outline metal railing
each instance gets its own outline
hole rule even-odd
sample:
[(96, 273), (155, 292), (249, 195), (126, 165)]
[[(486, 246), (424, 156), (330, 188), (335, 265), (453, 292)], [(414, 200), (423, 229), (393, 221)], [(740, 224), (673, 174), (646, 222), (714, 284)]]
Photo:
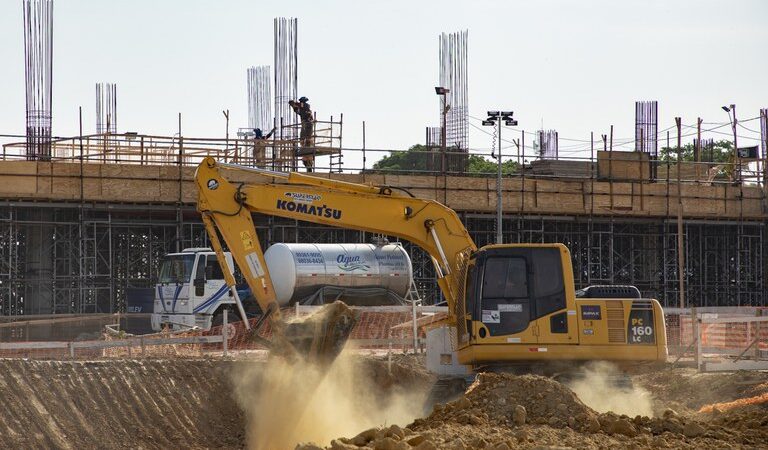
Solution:
[[(203, 138), (145, 135), (133, 133), (125, 133), (55, 138), (52, 143), (50, 161), (81, 163), (146, 165), (197, 166), (204, 157), (211, 156), (224, 162), (276, 170), (296, 170), (299, 158), (299, 140), (257, 140), (250, 138)], [(510, 172), (507, 168), (502, 178), (567, 179), (579, 180), (660, 182), (708, 185), (744, 185), (765, 186), (767, 182), (766, 159), (741, 160), (740, 164), (724, 162), (705, 162), (683, 161), (679, 163), (673, 157), (666, 159), (627, 159), (640, 153), (626, 151), (598, 152), (589, 157), (573, 156), (561, 156), (557, 159), (541, 159), (538, 154), (519, 150), (504, 156), (515, 165)], [(372, 174), (437, 175), (485, 177), (497, 177), (495, 165), (488, 150), (445, 150), (431, 148), (421, 151), (340, 147), (340, 136), (317, 137), (315, 157), (319, 158), (332, 156), (316, 162), (315, 171)], [(18, 140), (2, 144), (1, 160), (28, 160), (25, 143)], [(444, 162), (478, 157), (487, 160), (486, 168), (473, 170), (465, 163), (453, 165), (463, 170), (451, 170)], [(397, 167), (387, 167), (366, 163), (383, 157), (408, 153), (408, 159)], [(333, 156), (344, 155), (343, 167)]]

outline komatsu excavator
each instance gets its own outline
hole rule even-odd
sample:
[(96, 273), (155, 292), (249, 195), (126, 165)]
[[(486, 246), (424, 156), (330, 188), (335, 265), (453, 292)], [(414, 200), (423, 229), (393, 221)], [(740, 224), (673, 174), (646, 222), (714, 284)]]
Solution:
[[(588, 361), (599, 360), (631, 363), (665, 361), (667, 356), (664, 316), (658, 300), (640, 298), (639, 290), (630, 286), (594, 286), (575, 292), (570, 251), (563, 244), (525, 244), (489, 245), (478, 249), (455, 212), (436, 201), (418, 198), (397, 187), (349, 183), (294, 172), (286, 173), (222, 163), (208, 156), (198, 167), (195, 176), (199, 194), (198, 208), (220, 263), (226, 265), (218, 235), (222, 236), (262, 310), (285, 347), (328, 360), (336, 356), (351, 330), (353, 318), (346, 314), (329, 314), (298, 338), (293, 338), (282, 322), (272, 283), (251, 215), (258, 213), (393, 236), (407, 240), (425, 250), (432, 258), (440, 287), (448, 304), (450, 325), (456, 329), (456, 350), (459, 363), (475, 368), (560, 361)], [(235, 179), (258, 174), (263, 182), (255, 184), (233, 183), (224, 177)], [(228, 267), (222, 267), (227, 282), (235, 297), (234, 280)]]

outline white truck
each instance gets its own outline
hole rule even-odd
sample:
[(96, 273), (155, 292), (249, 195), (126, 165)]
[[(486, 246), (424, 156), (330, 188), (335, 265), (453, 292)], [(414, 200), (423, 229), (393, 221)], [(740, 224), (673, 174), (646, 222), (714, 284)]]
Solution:
[[(412, 284), (413, 270), (409, 255), (401, 245), (382, 242), (377, 244), (274, 244), (264, 254), (266, 264), (270, 272), (278, 304), (282, 307), (297, 303), (332, 301), (343, 293), (343, 300), (352, 306), (396, 304), (409, 294)], [(222, 323), (224, 309), (229, 309), (228, 320), (233, 322), (241, 319), (235, 298), (227, 287), (215, 253), (209, 248), (188, 248), (179, 253), (168, 254), (163, 258), (158, 283), (155, 289), (152, 319), (152, 329), (158, 331), (165, 327), (174, 330), (197, 328), (207, 330)], [(236, 290), (246, 314), (258, 313), (259, 309), (246, 284), (240, 284)], [(229, 268), (235, 267), (231, 254), (224, 252)]]
[[(166, 327), (172, 330), (182, 330), (194, 328), (208, 330), (213, 326), (221, 325), (223, 321), (223, 310), (228, 309), (228, 321), (233, 322), (241, 319), (234, 296), (227, 286), (215, 253), (211, 248), (188, 248), (179, 253), (172, 253), (165, 256), (161, 264), (158, 282), (155, 288), (153, 312), (151, 316), (152, 330), (159, 331)], [(245, 285), (236, 288), (244, 306), (256, 307), (249, 290)], [(230, 253), (225, 252), (229, 268), (235, 267)]]

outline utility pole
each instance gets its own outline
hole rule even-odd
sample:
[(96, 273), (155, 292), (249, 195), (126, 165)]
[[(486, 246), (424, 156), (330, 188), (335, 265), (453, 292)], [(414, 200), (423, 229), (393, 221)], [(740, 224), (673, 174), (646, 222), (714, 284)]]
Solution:
[[(224, 153), (226, 154), (228, 150), (229, 142), (228, 144), (229, 134), (229, 111), (228, 109), (226, 110), (222, 110), (222, 112), (224, 116), (226, 121), (225, 138), (225, 146)], [(226, 160), (226, 156), (225, 157)]]
[(496, 227), (497, 229), (496, 244), (503, 244), (502, 221), (503, 208), (502, 201), (502, 138), (501, 134), (502, 126), (502, 119), (506, 126), (515, 126), (519, 123), (514, 119), (512, 111), (488, 111), (488, 118), (482, 122), (482, 126), (498, 126), (498, 155), (490, 155), (497, 159), (497, 222)]
[(497, 166), (497, 231), (496, 244), (503, 244), (502, 221), (502, 213), (503, 209), (502, 202), (502, 125), (500, 120), (498, 120), (498, 143)]
[(735, 159), (737, 166), (737, 179), (739, 184), (741, 185), (742, 181), (741, 157), (738, 149), (737, 140), (737, 124), (738, 122), (736, 114), (736, 104), (730, 106), (733, 112), (733, 120), (732, 125), (734, 140), (734, 145)]
[(677, 182), (678, 190), (677, 195), (678, 199), (677, 218), (678, 275), (679, 283), (679, 306), (681, 309), (685, 308), (684, 264), (684, 257), (683, 217), (683, 207), (681, 193), (681, 120), (680, 116), (675, 118), (677, 129), (677, 173), (678, 177)]
[(441, 173), (445, 175), (446, 169), (446, 151), (447, 143), (446, 145), (447, 123), (447, 113), (451, 106), (447, 104), (447, 94), (450, 93), (450, 89), (443, 87), (435, 87), (436, 94), (442, 96), (442, 110), (441, 108), (442, 116), (441, 139)]
[(694, 145), (694, 160), (696, 179), (697, 183), (701, 178), (701, 163), (702, 155), (701, 130), (702, 120), (699, 116), (697, 119), (697, 138), (696, 145)]
[[(731, 122), (734, 141), (734, 149), (733, 147), (734, 155), (734, 162), (736, 166), (734, 169), (736, 169), (736, 177), (739, 184), (741, 184), (741, 170), (740, 157), (738, 149), (737, 140), (737, 128), (736, 105), (732, 104), (729, 106), (723, 106), (722, 109), (728, 113), (729, 117), (729, 121)], [(733, 116), (731, 119), (731, 112), (733, 112)]]

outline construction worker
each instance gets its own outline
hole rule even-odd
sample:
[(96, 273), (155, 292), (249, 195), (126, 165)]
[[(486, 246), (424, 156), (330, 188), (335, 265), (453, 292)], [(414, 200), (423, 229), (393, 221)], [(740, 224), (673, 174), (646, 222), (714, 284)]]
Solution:
[(308, 172), (312, 172), (314, 164), (314, 154), (309, 150), (312, 146), (313, 142), (314, 124), (314, 118), (307, 97), (302, 96), (298, 101), (290, 100), (289, 104), (293, 110), (301, 118), (301, 126), (300, 139), (302, 150), (302, 161)]
[(254, 128), (254, 139), (259, 140), (266, 140), (270, 139), (270, 138), (276, 130), (276, 128), (274, 128), (266, 135), (264, 135), (262, 130), (260, 128), (256, 128), (255, 130)]
[(267, 143), (263, 141), (268, 141), (275, 131), (277, 127), (275, 127), (265, 136), (260, 128), (254, 128), (254, 153), (253, 151), (254, 164), (263, 164), (266, 160), (266, 149)]

